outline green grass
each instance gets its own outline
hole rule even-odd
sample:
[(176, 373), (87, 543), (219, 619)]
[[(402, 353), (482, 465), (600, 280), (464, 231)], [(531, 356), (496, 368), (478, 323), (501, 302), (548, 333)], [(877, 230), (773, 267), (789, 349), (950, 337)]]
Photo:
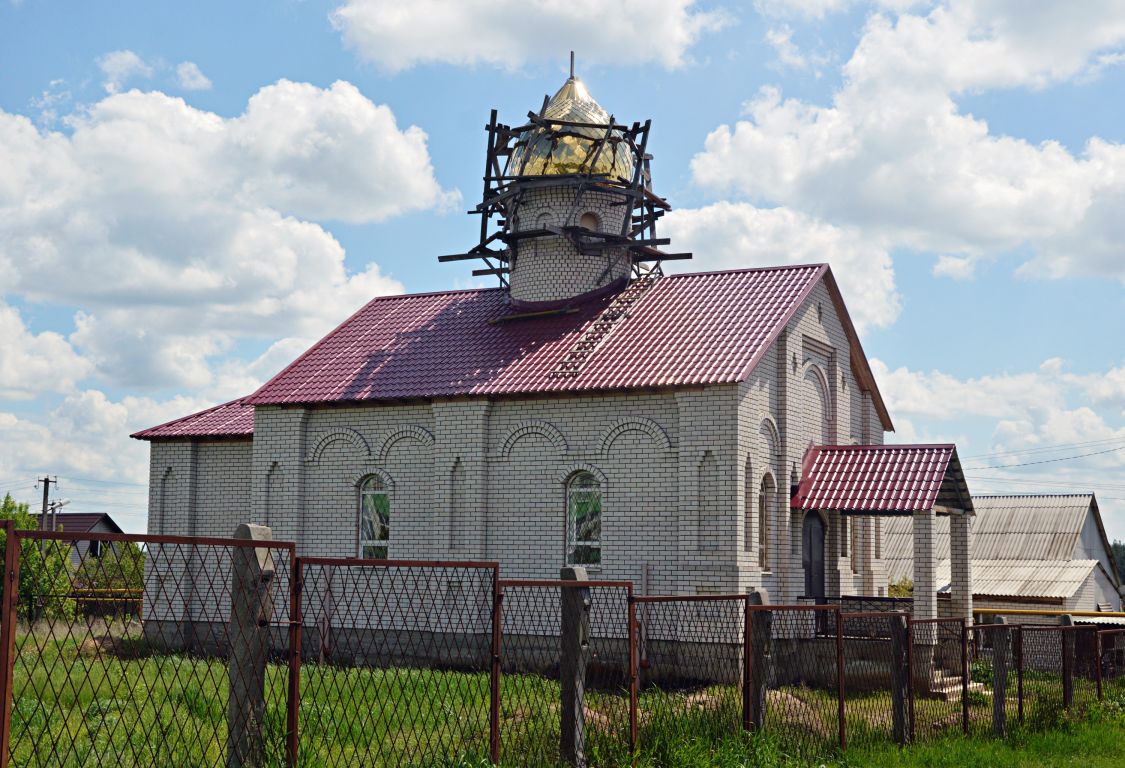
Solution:
[[(670, 768), (819, 765), (850, 766), (1081, 765), (1085, 768), (1125, 765), (1125, 691), (1117, 690), (1083, 720), (1074, 722), (1052, 702), (1058, 682), (1036, 676), (1024, 682), (1031, 697), (1023, 727), (1014, 723), (1007, 743), (984, 736), (991, 718), (991, 697), (975, 696), (972, 711), (975, 738), (960, 736), (960, 703), (917, 701), (918, 736), (929, 741), (904, 751), (891, 745), (890, 696), (880, 692), (850, 696), (846, 712), (850, 749), (841, 756), (836, 749), (836, 700), (830, 692), (794, 687), (770, 693), (768, 726), (764, 737), (741, 732), (741, 697), (737, 688), (718, 686), (688, 691), (644, 690), (640, 697), (639, 733), (641, 748), (635, 764), (643, 768)], [(12, 764), (64, 768), (95, 765), (191, 767), (225, 765), (228, 682), (225, 662), (149, 653), (142, 644), (99, 646), (42, 633), (18, 637), (14, 682)], [(413, 669), (380, 670), (303, 664), (300, 719), (302, 765), (355, 765), (487, 767), (489, 682), (487, 674)], [(514, 766), (554, 764), (559, 736), (558, 683), (533, 675), (503, 675), (501, 682), (502, 763)], [(587, 696), (588, 750), (593, 765), (613, 767), (632, 764), (627, 748), (627, 699), (618, 692), (589, 691)], [(283, 766), (287, 669), (268, 665), (264, 748), (270, 765)]]

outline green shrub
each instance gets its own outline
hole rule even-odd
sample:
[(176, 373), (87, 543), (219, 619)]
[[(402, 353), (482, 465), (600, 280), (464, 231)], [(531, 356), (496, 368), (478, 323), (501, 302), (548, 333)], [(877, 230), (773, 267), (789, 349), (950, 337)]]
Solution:
[[(73, 569), (70, 560), (70, 546), (69, 542), (25, 540), (21, 542), (19, 583), (18, 588), (21, 614), (38, 618), (73, 618), (75, 611), (74, 601), (70, 598)], [(35, 530), (39, 527), (37, 518), (30, 514), (27, 503), (16, 503), (9, 494), (5, 496), (0, 507), (0, 520), (12, 520), (17, 530)], [(4, 557), (7, 550), (7, 535), (0, 530), (0, 560)], [(0, 580), (0, 598), (3, 594), (3, 584)]]

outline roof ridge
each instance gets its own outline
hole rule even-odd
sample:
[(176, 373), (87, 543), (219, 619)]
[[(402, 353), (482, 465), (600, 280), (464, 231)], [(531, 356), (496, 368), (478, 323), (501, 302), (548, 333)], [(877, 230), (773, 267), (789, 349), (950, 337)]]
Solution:
[(1055, 492), (1057, 493), (1040, 493), (1018, 494), (973, 494), (973, 498), (1062, 498), (1076, 497), (1081, 498), (1093, 498), (1095, 494), (1093, 492), (1073, 493)]
[(827, 444), (814, 446), (819, 449), (830, 450), (854, 450), (877, 449), (913, 449), (924, 448), (928, 449), (945, 448), (955, 448), (955, 443), (884, 443), (882, 444)]
[(671, 279), (691, 277), (760, 272), (815, 269), (829, 266), (827, 262), (814, 262), (809, 263), (755, 267), (735, 268), (720, 270), (711, 270), (696, 272), (687, 272), (667, 274), (662, 277), (666, 279)]

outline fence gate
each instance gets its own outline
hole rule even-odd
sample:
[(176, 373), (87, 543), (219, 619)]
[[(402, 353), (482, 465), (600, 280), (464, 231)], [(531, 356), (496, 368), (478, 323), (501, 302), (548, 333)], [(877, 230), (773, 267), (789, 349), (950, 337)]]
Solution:
[[(5, 527), (4, 595), (0, 639), (0, 693), (6, 709), (0, 729), (0, 766), (163, 766), (228, 764), (228, 756), (284, 764), (286, 758), (287, 656), (289, 625), (289, 578), (294, 555), (293, 544), (255, 540), (13, 530), (9, 522)], [(253, 622), (241, 625), (230, 618), (253, 609)], [(228, 665), (230, 657), (243, 660), (242, 665)]]

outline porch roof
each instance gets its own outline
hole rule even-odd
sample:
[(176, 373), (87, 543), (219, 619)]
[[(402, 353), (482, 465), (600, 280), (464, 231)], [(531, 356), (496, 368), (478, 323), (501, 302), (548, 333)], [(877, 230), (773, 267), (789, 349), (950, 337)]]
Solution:
[(941, 513), (956, 509), (973, 512), (972, 500), (953, 444), (891, 445), (812, 446), (804, 457), (801, 481), (791, 499), (791, 508), (802, 510), (832, 510), (847, 514), (907, 515), (916, 511), (934, 509)]

